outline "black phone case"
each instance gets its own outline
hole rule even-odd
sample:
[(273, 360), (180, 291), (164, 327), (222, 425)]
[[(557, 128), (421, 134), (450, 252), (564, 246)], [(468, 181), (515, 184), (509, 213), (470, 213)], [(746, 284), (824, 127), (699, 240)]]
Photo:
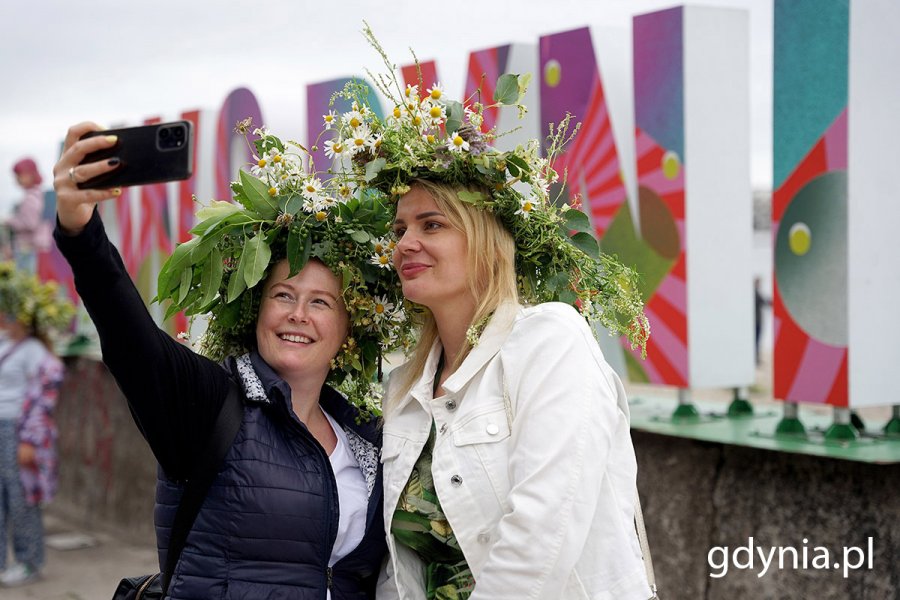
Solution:
[[(116, 157), (121, 161), (115, 170), (77, 184), (80, 189), (101, 189), (139, 185), (186, 179), (192, 175), (193, 167), (193, 125), (188, 120), (142, 126), (90, 132), (80, 139), (101, 135), (118, 135), (118, 140), (113, 147), (88, 154), (80, 164), (84, 164)], [(180, 147), (170, 148), (161, 148), (157, 134), (159, 129), (182, 123), (187, 127), (185, 142)]]

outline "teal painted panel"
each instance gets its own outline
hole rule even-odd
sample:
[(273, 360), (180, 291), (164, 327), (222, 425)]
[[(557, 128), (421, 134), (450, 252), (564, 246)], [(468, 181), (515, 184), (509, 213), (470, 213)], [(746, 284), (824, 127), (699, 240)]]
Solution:
[(773, 189), (779, 187), (848, 103), (849, 0), (774, 0), (774, 13)]

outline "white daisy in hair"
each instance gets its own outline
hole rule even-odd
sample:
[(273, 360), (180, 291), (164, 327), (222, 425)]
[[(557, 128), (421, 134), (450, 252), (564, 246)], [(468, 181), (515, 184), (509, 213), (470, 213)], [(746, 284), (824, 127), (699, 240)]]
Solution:
[(454, 132), (447, 137), (447, 147), (452, 152), (461, 153), (469, 150), (469, 142), (464, 139), (458, 132)]
[(337, 124), (337, 116), (334, 110), (330, 110), (327, 115), (323, 115), (324, 126), (326, 130), (330, 130), (334, 126)]
[(376, 296), (373, 300), (372, 318), (375, 322), (379, 323), (385, 320), (389, 320), (392, 312), (394, 308), (394, 304), (386, 299), (384, 296)]
[(353, 129), (351, 135), (347, 141), (349, 155), (355, 155), (367, 149), (369, 142), (369, 138), (371, 135), (371, 131), (366, 123), (361, 125)]
[(348, 146), (345, 141), (340, 138), (325, 141), (325, 154), (330, 160), (338, 157), (348, 156)]

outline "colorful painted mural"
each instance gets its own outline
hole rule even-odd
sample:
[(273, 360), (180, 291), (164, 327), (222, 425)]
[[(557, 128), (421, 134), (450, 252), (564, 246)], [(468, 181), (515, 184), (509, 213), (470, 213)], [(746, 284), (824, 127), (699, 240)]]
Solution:
[(772, 213), (774, 248), (774, 397), (793, 402), (822, 403), (840, 407), (848, 406), (848, 366), (847, 257), (848, 77), (849, 1), (839, 0), (823, 3), (812, 0), (775, 0), (773, 196)]
[(646, 313), (651, 323), (654, 342), (648, 346), (647, 361), (629, 361), (630, 371), (643, 371), (648, 382), (688, 387), (688, 359), (685, 220), (684, 85), (683, 8), (674, 8), (636, 17), (633, 24), (636, 156), (638, 185), (638, 222), (649, 263), (635, 267), (656, 277), (645, 279)]

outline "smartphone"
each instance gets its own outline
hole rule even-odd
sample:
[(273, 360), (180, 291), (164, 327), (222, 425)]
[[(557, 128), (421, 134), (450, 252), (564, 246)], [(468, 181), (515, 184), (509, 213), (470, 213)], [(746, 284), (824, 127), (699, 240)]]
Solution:
[(193, 124), (187, 120), (134, 127), (98, 131), (86, 133), (81, 139), (102, 135), (115, 135), (119, 138), (114, 146), (86, 155), (81, 164), (105, 160), (115, 156), (120, 160), (118, 167), (109, 172), (77, 184), (77, 188), (84, 189), (123, 187), (187, 179), (193, 174)]

